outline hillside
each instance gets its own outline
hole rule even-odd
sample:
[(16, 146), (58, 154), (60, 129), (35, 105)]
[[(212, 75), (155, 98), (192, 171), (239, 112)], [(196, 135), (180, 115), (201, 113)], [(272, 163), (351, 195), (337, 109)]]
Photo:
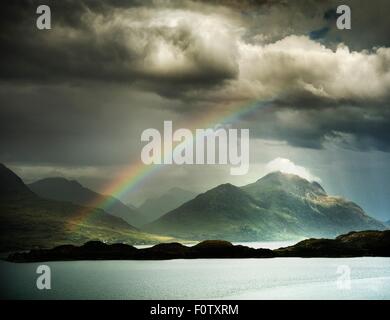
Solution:
[(307, 237), (333, 237), (351, 231), (355, 231), (371, 229), (377, 229), (381, 230), (384, 228), (383, 224), (367, 215), (362, 208), (355, 203), (347, 200), (341, 197), (329, 196), (318, 182), (310, 182), (295, 175), (276, 172), (267, 175), (256, 182), (241, 188), (256, 200), (260, 202), (263, 207), (277, 215), (284, 216), (288, 219), (288, 223), (296, 228), (299, 232)]
[(198, 194), (179, 188), (171, 188), (170, 190), (158, 197), (148, 199), (137, 209), (144, 215), (146, 223), (151, 222), (159, 218), (164, 214), (178, 207), (188, 201), (194, 198)]
[(338, 197), (328, 196), (323, 188), (317, 182), (310, 182), (297, 176), (276, 172), (268, 175), (249, 185), (240, 188), (229, 184), (221, 185), (200, 195), (145, 227), (149, 231), (198, 240), (222, 238), (233, 241), (245, 241), (268, 240), (295, 239), (307, 237), (333, 237), (353, 230), (384, 229), (384, 225), (367, 215), (359, 206), (354, 203)]
[(72, 202), (72, 203), (84, 206), (95, 206), (113, 215), (121, 218), (130, 224), (138, 226), (145, 222), (141, 214), (135, 210), (130, 208), (114, 197), (100, 194), (89, 189), (83, 186), (78, 182), (73, 180), (69, 180), (59, 177), (52, 178), (48, 178), (37, 181), (28, 185), (28, 186), (34, 193), (43, 198), (52, 200)]
[(90, 240), (98, 240), (108, 242), (122, 242), (132, 244), (162, 242), (173, 238), (158, 236), (142, 232), (121, 219), (96, 208), (88, 208), (70, 203), (43, 199), (31, 192), (19, 177), (3, 165), (0, 166), (0, 251), (6, 251), (21, 250), (39, 247), (51, 247), (62, 244), (71, 244), (78, 245)]

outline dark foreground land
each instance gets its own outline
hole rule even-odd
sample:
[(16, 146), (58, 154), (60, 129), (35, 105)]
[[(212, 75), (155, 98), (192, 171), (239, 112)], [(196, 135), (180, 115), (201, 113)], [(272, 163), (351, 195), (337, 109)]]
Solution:
[(385, 231), (369, 231), (353, 232), (340, 236), (335, 239), (307, 239), (289, 247), (274, 250), (266, 249), (255, 249), (240, 245), (234, 245), (229, 242), (220, 240), (206, 240), (192, 247), (188, 247), (178, 243), (159, 244), (150, 248), (138, 249), (132, 246), (123, 244), (106, 244), (99, 241), (90, 241), (81, 246), (65, 245), (59, 246), (52, 249), (40, 249), (22, 253), (15, 253), (8, 256), (7, 260), (13, 262), (65, 261), (80, 260), (153, 260), (176, 259), (217, 258), (262, 258), (285, 257), (350, 257), (373, 256), (390, 257), (390, 230)]

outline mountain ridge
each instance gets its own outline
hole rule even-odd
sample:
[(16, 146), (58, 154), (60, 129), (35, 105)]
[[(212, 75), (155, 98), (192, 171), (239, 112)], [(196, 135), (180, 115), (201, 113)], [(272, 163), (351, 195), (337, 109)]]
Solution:
[[(71, 180), (61, 177), (52, 177), (41, 179), (27, 185), (29, 188), (40, 197), (52, 200), (61, 201), (67, 201), (75, 204), (89, 207), (95, 204), (99, 208), (107, 212), (124, 220), (130, 224), (138, 227), (144, 223), (144, 219), (141, 214), (127, 206), (118, 199), (112, 196), (98, 193), (84, 186), (75, 180)], [(109, 206), (105, 204), (109, 202)]]
[(193, 192), (177, 187), (173, 187), (166, 192), (161, 195), (157, 197), (147, 199), (139, 206), (138, 210), (144, 215), (145, 219), (145, 223), (149, 223), (159, 218), (166, 213), (170, 211), (175, 209), (184, 203), (194, 198), (197, 194)]
[(233, 241), (249, 241), (291, 239), (316, 236), (329, 236), (333, 237), (346, 232), (369, 229), (384, 229), (384, 225), (369, 216), (356, 204), (339, 197), (329, 196), (318, 182), (310, 182), (298, 176), (279, 172), (269, 174), (246, 186), (238, 187), (228, 184), (221, 185), (209, 190), (177, 208), (169, 212), (157, 220), (145, 226), (146, 230), (198, 240), (206, 238), (222, 238)]
[(172, 238), (145, 233), (140, 231), (120, 218), (107, 213), (103, 210), (95, 208), (89, 208), (71, 203), (45, 199), (41, 198), (31, 191), (16, 174), (2, 164), (0, 168), (0, 252), (38, 248), (45, 248), (65, 244), (81, 244), (90, 240), (101, 240), (109, 243), (118, 242), (138, 244), (164, 242)]
[(7, 168), (4, 164), (0, 163), (0, 197), (7, 197), (5, 196), (13, 197), (17, 196), (28, 197), (33, 197), (36, 195), (24, 184), (23, 180), (12, 171)]

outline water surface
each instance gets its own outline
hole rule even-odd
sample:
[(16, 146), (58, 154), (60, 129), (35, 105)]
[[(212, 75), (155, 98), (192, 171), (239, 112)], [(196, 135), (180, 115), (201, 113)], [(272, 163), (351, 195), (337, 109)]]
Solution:
[[(300, 258), (250, 259), (212, 259), (149, 261), (90, 261), (56, 262), (44, 263), (51, 267), (52, 277), (52, 289), (41, 291), (36, 288), (36, 270), (39, 263), (16, 264), (0, 261), (1, 291), (2, 298), (25, 299), (390, 299), (390, 258), (364, 257), (366, 258), (341, 258), (337, 259), (321, 258), (304, 259)], [(351, 273), (350, 289), (339, 287), (337, 270), (341, 266), (349, 268)]]

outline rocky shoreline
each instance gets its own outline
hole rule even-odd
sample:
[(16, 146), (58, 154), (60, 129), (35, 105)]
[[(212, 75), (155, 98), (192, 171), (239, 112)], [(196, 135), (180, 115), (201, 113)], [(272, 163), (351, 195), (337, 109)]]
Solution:
[(9, 255), (6, 260), (12, 262), (68, 261), (81, 260), (156, 260), (179, 259), (250, 258), (299, 257), (330, 257), (328, 258), (373, 256), (390, 257), (390, 230), (385, 231), (369, 231), (353, 232), (340, 236), (335, 239), (307, 239), (289, 247), (272, 250), (268, 249), (256, 249), (240, 245), (234, 245), (229, 242), (221, 240), (208, 240), (201, 242), (194, 246), (188, 247), (179, 243), (168, 243), (158, 244), (150, 248), (138, 249), (133, 246), (124, 244), (108, 244), (98, 241), (90, 241), (81, 246), (65, 245), (59, 246), (52, 249), (38, 249), (27, 252), (14, 253)]

